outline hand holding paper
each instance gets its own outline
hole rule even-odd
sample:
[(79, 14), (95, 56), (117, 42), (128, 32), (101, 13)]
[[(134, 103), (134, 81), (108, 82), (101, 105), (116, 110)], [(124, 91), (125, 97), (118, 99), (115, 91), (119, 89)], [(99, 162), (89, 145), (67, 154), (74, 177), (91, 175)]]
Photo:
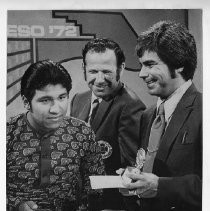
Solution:
[(141, 168), (143, 167), (145, 160), (145, 152), (142, 148), (138, 150), (138, 151), (136, 159), (136, 163), (135, 167), (128, 167), (125, 169), (119, 169), (117, 173), (121, 175), (117, 176), (90, 176), (91, 185), (92, 189), (114, 188), (126, 188), (126, 185), (132, 182), (132, 179), (128, 178), (130, 177), (125, 176), (130, 173), (137, 174), (137, 175), (141, 173)]
[[(91, 185), (92, 189), (96, 189), (113, 188), (125, 188), (125, 186), (123, 184), (123, 180), (121, 176), (120, 175), (118, 176), (90, 176)], [(130, 178), (129, 181), (131, 182)]]

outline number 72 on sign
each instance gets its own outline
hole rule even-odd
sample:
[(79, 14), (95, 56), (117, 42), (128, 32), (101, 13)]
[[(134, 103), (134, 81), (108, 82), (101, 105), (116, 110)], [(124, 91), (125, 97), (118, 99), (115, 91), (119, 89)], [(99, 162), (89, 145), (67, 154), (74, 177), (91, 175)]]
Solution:
[(75, 26), (71, 26), (55, 25), (50, 25), (49, 28), (49, 32), (50, 34), (54, 34), (56, 37), (60, 37), (62, 36), (66, 37), (77, 36), (77, 30)]

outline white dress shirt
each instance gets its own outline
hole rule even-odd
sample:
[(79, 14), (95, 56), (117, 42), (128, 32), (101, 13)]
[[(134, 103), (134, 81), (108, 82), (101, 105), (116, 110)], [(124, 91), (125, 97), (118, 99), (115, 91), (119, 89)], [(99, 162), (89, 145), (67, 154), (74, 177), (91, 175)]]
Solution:
[[(165, 116), (166, 126), (167, 127), (170, 121), (174, 111), (177, 105), (181, 99), (184, 94), (191, 85), (193, 81), (189, 80), (186, 82), (177, 89), (165, 100), (164, 105)], [(157, 107), (158, 109), (159, 105), (164, 101), (159, 98), (158, 99), (157, 103)]]

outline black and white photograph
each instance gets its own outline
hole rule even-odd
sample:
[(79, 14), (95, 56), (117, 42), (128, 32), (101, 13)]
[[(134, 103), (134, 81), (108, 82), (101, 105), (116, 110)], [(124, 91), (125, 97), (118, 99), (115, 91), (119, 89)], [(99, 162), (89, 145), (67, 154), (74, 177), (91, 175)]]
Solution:
[(3, 210), (12, 211), (185, 211), (204, 211), (208, 209), (209, 184), (208, 159), (208, 117), (208, 83), (207, 66), (208, 56), (206, 36), (209, 28), (205, 26), (209, 16), (208, 5), (194, 4), (163, 4), (141, 4), (137, 1), (130, 5), (126, 2), (121, 5), (111, 2), (84, 4), (79, 1), (69, 3), (62, 1), (53, 5), (43, 6), (34, 4), (22, 5), (5, 3), (2, 12), (2, 56), (2, 95), (5, 101), (2, 109), (3, 145), (1, 154), (4, 163), (2, 167), (2, 184), (3, 194), (1, 198)]

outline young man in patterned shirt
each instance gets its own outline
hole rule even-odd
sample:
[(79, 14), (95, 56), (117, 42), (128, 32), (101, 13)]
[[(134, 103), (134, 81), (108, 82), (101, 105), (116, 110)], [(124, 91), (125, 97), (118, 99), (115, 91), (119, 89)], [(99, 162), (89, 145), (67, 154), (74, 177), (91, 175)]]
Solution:
[(24, 74), (21, 80), (21, 95), (25, 106), (28, 111), (13, 118), (7, 123), (7, 192), (8, 210), (30, 211), (37, 210), (63, 211), (68, 210), (88, 210), (88, 195), (94, 192), (90, 190), (89, 175), (94, 175), (103, 174), (104, 168), (94, 134), (90, 127), (84, 122), (75, 118), (70, 117), (66, 117), (69, 94), (72, 84), (71, 78), (67, 71), (62, 65), (47, 60), (31, 64)]

